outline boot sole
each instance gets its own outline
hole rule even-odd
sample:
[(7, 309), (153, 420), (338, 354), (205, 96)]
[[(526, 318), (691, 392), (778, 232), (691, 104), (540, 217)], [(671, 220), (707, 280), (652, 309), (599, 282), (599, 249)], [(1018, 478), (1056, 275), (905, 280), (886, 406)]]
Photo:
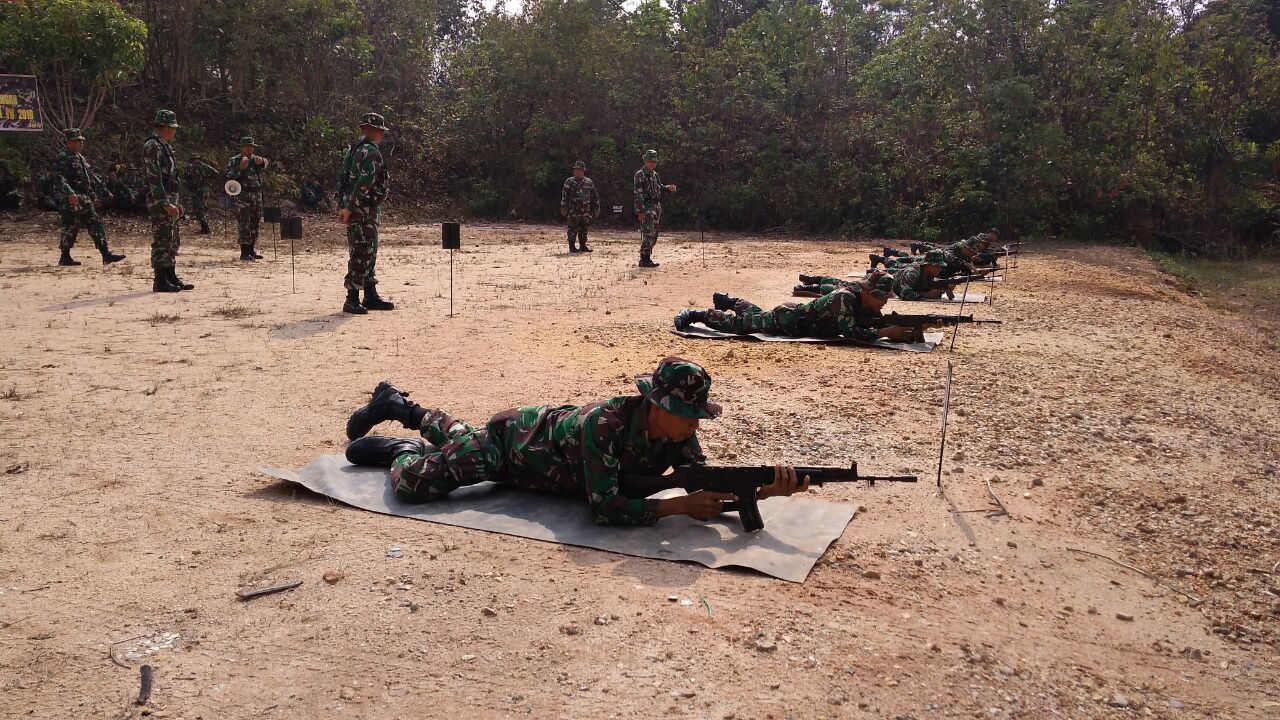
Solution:
[(364, 436), (378, 424), (388, 418), (373, 422), (368, 421), (376, 404), (383, 402), (386, 395), (392, 393), (407, 397), (407, 393), (401, 391), (388, 381), (384, 380), (376, 386), (368, 403), (351, 414), (346, 426), (346, 431), (348, 439), (353, 441)]

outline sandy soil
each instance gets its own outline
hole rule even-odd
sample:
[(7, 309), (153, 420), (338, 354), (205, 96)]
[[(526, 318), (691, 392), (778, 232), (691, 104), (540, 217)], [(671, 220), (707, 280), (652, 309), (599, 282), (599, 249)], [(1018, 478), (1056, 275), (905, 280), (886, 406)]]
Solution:
[[(296, 718), (483, 717), (932, 718), (1263, 718), (1280, 714), (1280, 477), (1280, 355), (1241, 319), (1179, 292), (1144, 259), (1126, 250), (1062, 248), (1026, 257), (977, 314), (1006, 324), (962, 329), (953, 355), (685, 340), (668, 333), (672, 313), (723, 289), (767, 304), (784, 300), (797, 272), (853, 269), (871, 244), (670, 233), (657, 248), (658, 271), (636, 270), (634, 232), (600, 232), (592, 256), (567, 256), (559, 227), (467, 226), (455, 267), (455, 317), (448, 318), (448, 254), (438, 248), (438, 225), (388, 225), (379, 273), (400, 311), (354, 318), (339, 314), (344, 251), (337, 227), (312, 225), (296, 257), (296, 293), (287, 249), (251, 266), (236, 262), (232, 238), (187, 235), (180, 271), (198, 289), (175, 296), (150, 294), (143, 224), (113, 223), (111, 239), (130, 259), (105, 270), (83, 238), (80, 268), (57, 268), (53, 218), (0, 218), (0, 293), (4, 306), (0, 372), (0, 716), (52, 718)], [(947, 360), (955, 372), (945, 485), (820, 489), (817, 496), (865, 506), (802, 586), (743, 572), (639, 559), (373, 515), (256, 475), (260, 465), (295, 466), (342, 448), (344, 419), (381, 377), (395, 378), (417, 398), (478, 422), (499, 409), (530, 402), (584, 402), (630, 390), (630, 377), (672, 353), (706, 364), (727, 414), (701, 432), (712, 462), (842, 464), (857, 458), (866, 472), (934, 474)], [(248, 583), (297, 578), (305, 584), (289, 592), (240, 603), (234, 590)], [(146, 709), (133, 706), (142, 662), (156, 666), (156, 690)], [(1145, 570), (1198, 601), (1121, 566), (1067, 548), (1098, 552)], [(1010, 514), (991, 517), (987, 483)]]

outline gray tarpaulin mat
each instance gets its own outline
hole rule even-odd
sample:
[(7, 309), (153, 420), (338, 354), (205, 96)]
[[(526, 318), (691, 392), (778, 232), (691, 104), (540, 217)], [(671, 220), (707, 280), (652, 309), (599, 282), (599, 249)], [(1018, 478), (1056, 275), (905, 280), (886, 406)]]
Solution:
[(925, 332), (925, 342), (913, 343), (892, 342), (882, 339), (871, 343), (843, 337), (827, 338), (779, 336), (755, 333), (743, 335), (723, 332), (712, 329), (701, 323), (695, 323), (683, 330), (671, 330), (675, 334), (689, 338), (755, 340), (776, 342), (843, 344), (851, 344), (921, 353), (930, 353), (944, 338), (943, 332)]
[[(797, 497), (765, 499), (759, 505), (766, 528), (756, 533), (744, 532), (734, 512), (707, 523), (684, 516), (668, 516), (652, 527), (604, 527), (593, 524), (584, 497), (527, 491), (486, 483), (458, 489), (445, 498), (431, 503), (413, 504), (400, 502), (391, 489), (387, 469), (353, 466), (340, 456), (322, 456), (297, 471), (273, 468), (259, 469), (267, 476), (298, 483), (319, 494), (368, 511), (647, 558), (696, 562), (709, 567), (741, 566), (791, 582), (803, 582), (817, 560), (840, 535), (854, 515), (855, 505)], [(664, 494), (681, 494), (677, 489)]]

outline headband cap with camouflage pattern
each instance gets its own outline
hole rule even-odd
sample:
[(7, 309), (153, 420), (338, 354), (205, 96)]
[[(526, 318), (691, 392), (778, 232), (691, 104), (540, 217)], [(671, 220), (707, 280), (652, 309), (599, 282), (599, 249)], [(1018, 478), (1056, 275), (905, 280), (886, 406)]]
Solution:
[(941, 265), (946, 265), (947, 261), (946, 254), (940, 250), (931, 250), (924, 255), (924, 264)]
[(239, 146), (252, 146), (256, 148), (257, 146), (252, 136), (245, 136), (240, 139)]
[(176, 118), (176, 114), (172, 111), (162, 109), (157, 112), (152, 123), (153, 127), (162, 127), (179, 128)]
[(385, 131), (389, 131), (384, 118), (381, 114), (370, 112), (364, 114), (361, 119), (361, 127), (370, 127)]
[(722, 413), (722, 407), (708, 401), (711, 379), (705, 369), (693, 362), (677, 357), (667, 357), (662, 360), (651, 375), (636, 377), (636, 386), (655, 405), (672, 414), (683, 418), (714, 419)]
[(649, 149), (644, 152), (642, 157), (643, 161), (658, 161), (658, 155), (657, 151), (653, 149)]
[(64, 135), (64, 142), (81, 141), (86, 139), (79, 128), (66, 128)]
[(584, 161), (578, 160), (573, 165), (573, 169), (581, 169), (586, 170), (586, 165)]

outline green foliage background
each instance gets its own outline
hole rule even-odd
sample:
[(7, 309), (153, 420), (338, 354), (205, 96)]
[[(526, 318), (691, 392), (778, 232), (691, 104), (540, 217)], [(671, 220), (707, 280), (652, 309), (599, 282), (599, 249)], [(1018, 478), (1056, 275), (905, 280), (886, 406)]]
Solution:
[[(253, 134), (278, 164), (274, 181), (282, 192), (310, 174), (329, 184), (360, 112), (380, 110), (393, 125), (390, 149), (396, 205), (435, 213), (549, 219), (556, 217), (559, 187), (574, 159), (586, 159), (607, 203), (630, 206), (630, 178), (645, 147), (663, 153), (662, 176), (683, 190), (666, 210), (668, 221), (692, 225), (700, 212), (710, 227), (946, 237), (996, 225), (1016, 235), (1063, 235), (1237, 252), (1280, 245), (1280, 0), (696, 0), (649, 1), (632, 7), (613, 0), (532, 0), (516, 15), (485, 11), (475, 0), (121, 0), (118, 6), (146, 23), (146, 61), (97, 116), (90, 152), (98, 160), (128, 161), (157, 106), (175, 108), (183, 123), (181, 146), (223, 163), (241, 134)], [(50, 139), (0, 138), (0, 156), (37, 169), (51, 151)], [(30, 43), (0, 43), (0, 69), (21, 70), (41, 51)], [(0, 39), (14, 36), (16, 6), (0, 3)], [(114, 73), (108, 61), (82, 57), (87, 71)], [(93, 7), (107, 0), (41, 0)]]

